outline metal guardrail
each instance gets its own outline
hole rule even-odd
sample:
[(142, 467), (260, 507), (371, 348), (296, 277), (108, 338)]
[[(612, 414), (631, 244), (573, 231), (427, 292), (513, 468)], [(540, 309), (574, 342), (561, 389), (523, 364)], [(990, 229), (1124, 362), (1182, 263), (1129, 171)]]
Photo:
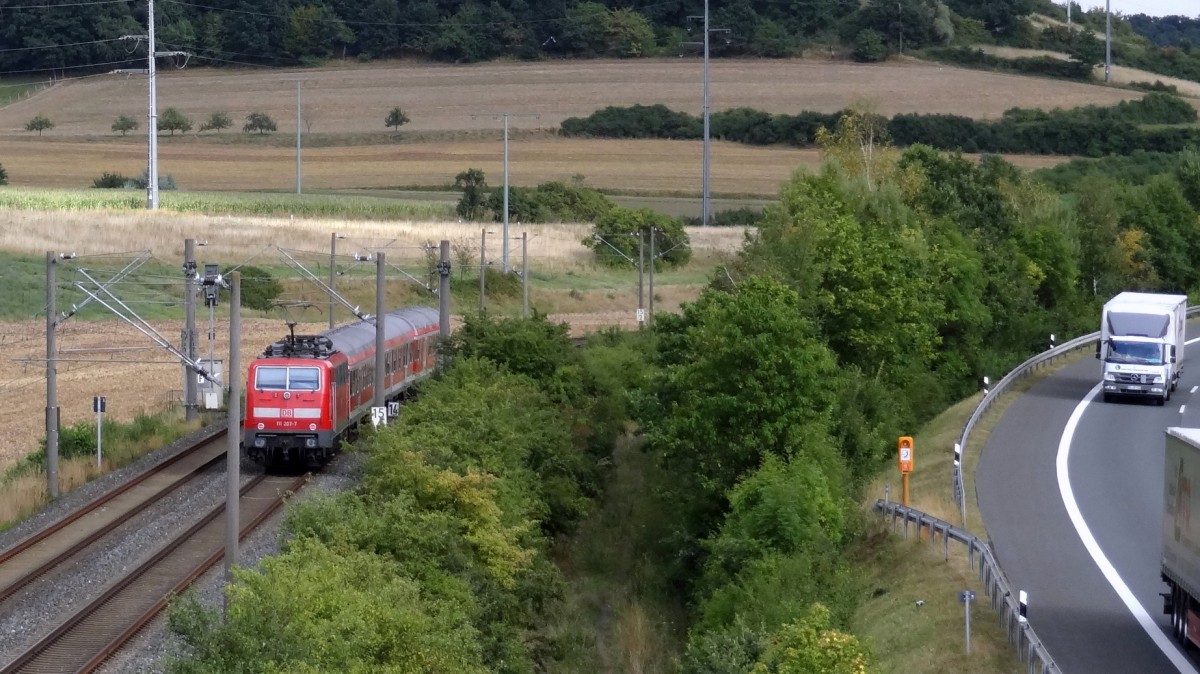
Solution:
[(1031, 626), (1021, 613), (1020, 606), (1007, 579), (997, 563), (989, 546), (973, 534), (944, 521), (898, 503), (877, 500), (873, 509), (891, 519), (891, 529), (895, 531), (898, 520), (903, 520), (904, 538), (908, 537), (910, 523), (914, 524), (919, 538), (923, 529), (928, 531), (930, 547), (936, 546), (940, 536), (944, 555), (948, 560), (950, 540), (954, 540), (966, 546), (969, 568), (976, 569), (976, 555), (978, 559), (978, 574), (993, 608), (999, 615), (1001, 627), (1006, 631), (1008, 643), (1016, 648), (1018, 657), (1027, 664), (1029, 674), (1062, 674)]
[[(1031, 373), (1039, 367), (1078, 348), (1098, 341), (1101, 333), (1097, 331), (1074, 339), (1045, 351), (1028, 359), (1007, 374), (992, 388), (988, 390), (966, 423), (954, 447), (954, 455), (952, 471), (952, 483), (953, 496), (960, 511), (960, 524), (966, 525), (966, 498), (963, 480), (962, 461), (962, 451), (966, 447), (971, 432), (976, 424), (1003, 392), (1017, 380)], [(1200, 314), (1200, 305), (1188, 308), (1186, 313), (1189, 318)]]

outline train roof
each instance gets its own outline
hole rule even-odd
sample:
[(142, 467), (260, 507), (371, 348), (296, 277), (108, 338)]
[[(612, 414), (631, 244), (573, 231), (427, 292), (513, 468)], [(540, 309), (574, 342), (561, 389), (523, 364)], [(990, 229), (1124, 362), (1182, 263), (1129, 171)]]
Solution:
[[(261, 356), (265, 358), (293, 357), (324, 359), (337, 352), (342, 352), (349, 357), (374, 347), (376, 336), (375, 318), (339, 326), (320, 335), (295, 335), (276, 342), (266, 348)], [(389, 338), (439, 325), (439, 311), (426, 307), (408, 307), (384, 313), (385, 331)]]
[[(325, 333), (332, 343), (333, 349), (351, 356), (362, 351), (374, 348), (376, 336), (375, 318), (343, 325)], [(408, 307), (384, 313), (385, 331), (389, 338), (402, 334), (406, 334), (439, 324), (439, 310), (427, 307)]]

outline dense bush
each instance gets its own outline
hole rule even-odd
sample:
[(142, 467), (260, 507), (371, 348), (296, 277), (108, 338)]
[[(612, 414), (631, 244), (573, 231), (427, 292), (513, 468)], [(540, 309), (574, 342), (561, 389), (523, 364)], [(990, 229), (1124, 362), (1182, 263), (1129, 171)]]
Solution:
[[(653, 264), (656, 270), (661, 266), (676, 266), (684, 264), (692, 257), (687, 234), (679, 220), (646, 208), (634, 209), (615, 207), (596, 222), (591, 234), (581, 242), (593, 249), (598, 261), (613, 266), (624, 266), (632, 263), (636, 268), (639, 255), (639, 241), (645, 241), (646, 265)], [(649, 258), (653, 251), (654, 259)], [(652, 250), (651, 236), (654, 240)]]
[[(240, 267), (241, 277), (241, 302), (243, 307), (261, 311), (265, 311), (275, 308), (275, 302), (283, 290), (282, 284), (266, 269), (250, 265)], [(225, 273), (225, 278), (228, 278), (228, 269)]]
[[(709, 226), (728, 227), (756, 227), (763, 217), (763, 212), (761, 208), (745, 207), (734, 209), (728, 209), (717, 211), (710, 215)], [(685, 219), (684, 226), (702, 226), (701, 218), (698, 216)]]
[(923, 53), (931, 59), (970, 67), (1032, 75), (1037, 75), (1081, 81), (1089, 81), (1092, 76), (1092, 63), (1075, 60), (1066, 60), (1048, 56), (1006, 58), (988, 54), (979, 48), (959, 47), (934, 47), (926, 49)]
[(0, 167), (0, 185), (4, 185), (8, 184), (8, 176), (7, 172), (1, 164)]
[[(925, 144), (939, 149), (973, 152), (1052, 154), (1095, 156), (1132, 153), (1138, 151), (1175, 152), (1200, 141), (1200, 129), (1193, 126), (1198, 116), (1194, 108), (1184, 100), (1167, 92), (1150, 92), (1139, 100), (1121, 102), (1111, 107), (1089, 106), (1068, 110), (1010, 109), (997, 121), (981, 121), (957, 115), (901, 113), (886, 123), (886, 133), (899, 145)], [(753, 144), (786, 143), (804, 147), (814, 146), (818, 128), (835, 128), (845, 112), (826, 114), (805, 111), (796, 115), (775, 115), (747, 108), (738, 108), (714, 113), (710, 119), (713, 138)], [(589, 135), (611, 137), (658, 137), (691, 138), (691, 128), (701, 122), (682, 113), (669, 113), (677, 122), (667, 126), (641, 114), (624, 114), (621, 109), (610, 107), (587, 118), (571, 118), (562, 124), (566, 135)], [(682, 130), (683, 135), (669, 136), (671, 129)]]
[(100, 178), (93, 179), (93, 188), (106, 189), (124, 189), (131, 179), (121, 174), (105, 171)]
[[(530, 223), (563, 222), (595, 222), (615, 207), (614, 203), (606, 196), (594, 189), (558, 182), (549, 182), (538, 185), (535, 189), (509, 187), (508, 199), (509, 221)], [(503, 187), (492, 189), (487, 198), (484, 207), (492, 212), (494, 221), (503, 221), (504, 207)], [(468, 194), (464, 191), (464, 200)]]
[(562, 133), (567, 136), (614, 138), (645, 138), (696, 139), (702, 136), (702, 121), (687, 113), (675, 112), (660, 104), (647, 106), (638, 104), (630, 107), (609, 106), (593, 113), (585, 118), (568, 118), (561, 123)]

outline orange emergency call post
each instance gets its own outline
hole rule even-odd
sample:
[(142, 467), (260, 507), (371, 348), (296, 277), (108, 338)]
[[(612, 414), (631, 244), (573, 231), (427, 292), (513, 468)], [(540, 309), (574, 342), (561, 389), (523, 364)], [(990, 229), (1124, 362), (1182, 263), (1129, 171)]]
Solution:
[(903, 436), (898, 439), (898, 468), (901, 473), (902, 479), (902, 505), (907, 506), (909, 498), (909, 474), (912, 470), (914, 465), (914, 449), (913, 438), (909, 436)]

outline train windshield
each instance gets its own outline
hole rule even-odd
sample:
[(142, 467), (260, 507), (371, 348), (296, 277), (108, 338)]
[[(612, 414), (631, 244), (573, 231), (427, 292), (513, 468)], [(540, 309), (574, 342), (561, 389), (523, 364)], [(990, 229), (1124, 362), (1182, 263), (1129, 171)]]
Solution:
[(319, 389), (320, 377), (318, 368), (310, 367), (261, 366), (256, 369), (256, 390), (315, 391)]

